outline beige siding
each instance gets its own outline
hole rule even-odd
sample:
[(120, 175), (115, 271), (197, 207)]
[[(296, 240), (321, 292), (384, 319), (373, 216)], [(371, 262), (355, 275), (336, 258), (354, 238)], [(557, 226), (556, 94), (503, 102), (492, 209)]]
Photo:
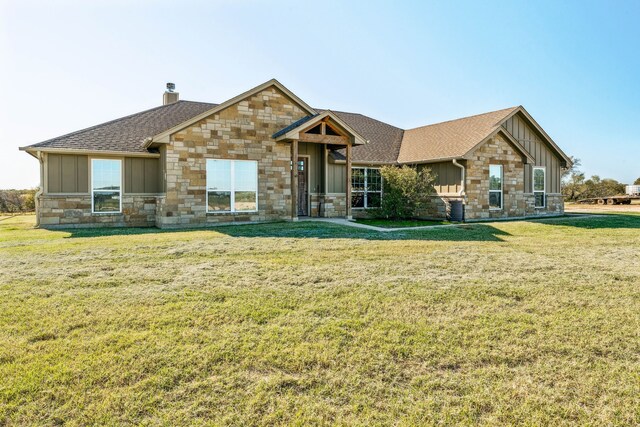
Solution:
[(329, 163), (327, 170), (328, 175), (327, 180), (328, 189), (327, 190), (328, 193), (346, 193), (346, 178), (345, 174), (346, 168), (345, 164), (339, 164)]
[(438, 194), (453, 193), (458, 193), (461, 189), (461, 169), (453, 164), (452, 162), (441, 162), (437, 163), (427, 164), (417, 166), (419, 169), (424, 168), (429, 168), (436, 177), (434, 186), (436, 191)]
[(523, 116), (517, 114), (506, 121), (503, 125), (510, 134), (515, 137), (534, 158), (536, 163), (525, 165), (524, 174), (525, 193), (532, 192), (532, 182), (531, 178), (533, 166), (544, 166), (546, 169), (546, 183), (547, 193), (560, 193), (561, 169), (560, 159), (558, 157), (544, 141), (542, 137), (527, 122)]
[(134, 194), (142, 194), (157, 193), (161, 192), (160, 169), (160, 161), (156, 158), (125, 158), (124, 169), (125, 193)]
[(89, 191), (88, 164), (88, 157), (80, 155), (47, 154), (47, 193), (86, 193)]

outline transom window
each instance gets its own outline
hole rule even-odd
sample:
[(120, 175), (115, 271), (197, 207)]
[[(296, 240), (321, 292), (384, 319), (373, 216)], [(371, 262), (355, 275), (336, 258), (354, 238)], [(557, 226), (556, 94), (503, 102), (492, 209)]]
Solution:
[(121, 212), (121, 201), (122, 161), (118, 159), (92, 159), (91, 168), (92, 196), (92, 213), (117, 213)]
[(376, 208), (381, 206), (382, 190), (382, 177), (380, 173), (380, 169), (374, 168), (352, 168), (351, 188), (352, 198), (351, 202), (353, 208)]
[(489, 208), (493, 210), (498, 210), (502, 209), (503, 205), (503, 176), (502, 165), (489, 165)]
[(533, 190), (536, 208), (544, 208), (545, 206), (546, 199), (545, 195), (546, 191), (546, 169), (543, 167), (533, 167)]
[(206, 164), (206, 196), (207, 212), (249, 212), (257, 210), (257, 161), (207, 159)]

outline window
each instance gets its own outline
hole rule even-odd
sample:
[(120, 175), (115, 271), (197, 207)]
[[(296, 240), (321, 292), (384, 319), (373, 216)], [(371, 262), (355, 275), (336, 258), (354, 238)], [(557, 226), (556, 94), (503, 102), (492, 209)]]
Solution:
[(502, 165), (489, 165), (489, 208), (493, 210), (498, 210), (502, 209), (503, 203), (503, 186)]
[(121, 182), (122, 178), (121, 171), (121, 160), (113, 159), (92, 159), (91, 177), (92, 185), (92, 213), (117, 213), (121, 212)]
[(206, 162), (206, 184), (207, 212), (248, 212), (257, 210), (257, 161), (213, 160), (209, 158)]
[(352, 168), (351, 188), (352, 192), (352, 199), (351, 203), (353, 208), (375, 208), (381, 206), (382, 190), (382, 177), (379, 169), (371, 168)]
[(545, 208), (545, 203), (546, 180), (545, 178), (546, 172), (545, 168), (541, 167), (533, 167), (533, 190), (536, 208)]

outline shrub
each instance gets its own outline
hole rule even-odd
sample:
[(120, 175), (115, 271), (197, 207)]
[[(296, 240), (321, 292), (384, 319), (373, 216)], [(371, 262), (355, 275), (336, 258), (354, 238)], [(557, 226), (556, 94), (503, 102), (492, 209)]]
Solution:
[(392, 166), (386, 166), (381, 169), (381, 174), (383, 181), (383, 195), (380, 208), (374, 212), (374, 215), (384, 218), (397, 219), (405, 219), (417, 217), (419, 212), (425, 209), (431, 201), (429, 195), (434, 193), (434, 177), (428, 168), (417, 169), (409, 166), (396, 167)]

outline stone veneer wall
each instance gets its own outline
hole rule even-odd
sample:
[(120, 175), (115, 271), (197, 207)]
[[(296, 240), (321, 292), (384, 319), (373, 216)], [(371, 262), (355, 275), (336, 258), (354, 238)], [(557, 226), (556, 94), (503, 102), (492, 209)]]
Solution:
[[(524, 194), (524, 164), (521, 156), (501, 135), (497, 135), (482, 145), (473, 153), (473, 157), (466, 161), (466, 184), (465, 219), (499, 218), (525, 216), (527, 209)], [(490, 164), (498, 164), (503, 166), (503, 208), (499, 210), (489, 210), (489, 168)]]
[[(264, 90), (219, 112), (172, 136), (172, 142), (166, 147), (166, 197), (159, 200), (157, 223), (158, 227), (187, 226), (201, 226), (213, 223), (251, 222), (287, 219), (291, 217), (290, 166), (290, 147), (289, 143), (275, 142), (271, 137), (274, 133), (307, 115), (305, 111), (274, 86)], [(221, 159), (254, 160), (258, 162), (258, 211), (251, 213), (206, 213), (206, 159)]]
[[(518, 217), (564, 213), (564, 202), (561, 194), (547, 194), (546, 208), (534, 208), (534, 194), (524, 189), (524, 164), (521, 156), (501, 135), (497, 135), (473, 152), (473, 157), (466, 162), (466, 175), (465, 220)], [(503, 208), (499, 210), (489, 210), (489, 164), (499, 164), (503, 166)]]
[(526, 206), (526, 216), (547, 215), (553, 215), (564, 214), (564, 197), (560, 194), (546, 194), (546, 203), (544, 208), (535, 208), (535, 200), (533, 194), (525, 194)]
[(122, 199), (122, 212), (113, 214), (96, 214), (91, 212), (91, 196), (82, 194), (76, 195), (44, 195), (39, 196), (38, 205), (38, 214), (40, 218), (40, 225), (45, 228), (114, 227), (147, 227), (154, 226), (156, 222), (156, 195), (131, 195), (123, 194)]
[(328, 193), (323, 195), (319, 195), (319, 200), (320, 204), (319, 211), (319, 216), (322, 217), (332, 218), (333, 217), (346, 217), (346, 194), (342, 193)]

